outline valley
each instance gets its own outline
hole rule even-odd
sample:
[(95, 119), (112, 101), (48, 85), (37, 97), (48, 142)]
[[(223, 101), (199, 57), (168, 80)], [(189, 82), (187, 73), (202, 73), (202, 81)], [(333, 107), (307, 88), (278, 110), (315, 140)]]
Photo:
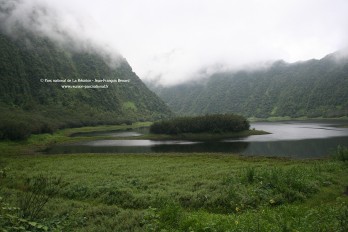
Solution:
[[(279, 13), (271, 7), (244, 6), (242, 11), (227, 1), (217, 8), (205, 1), (198, 3), (189, 1), (170, 4), (167, 12), (160, 1), (152, 4), (147, 1), (133, 3), (114, 1), (84, 1), (83, 5), (66, 1), (39, 1), (0, 0), (0, 231), (27, 231), (40, 232), (81, 231), (160, 232), (293, 231), (309, 232), (326, 231), (348, 232), (348, 56), (343, 49), (321, 58), (295, 62), (273, 61), (261, 66), (240, 66), (244, 61), (273, 60), (273, 54), (287, 54), (288, 49), (303, 52), (319, 49), (315, 56), (338, 46), (312, 46), (312, 36), (302, 47), (286, 46), (280, 47), (281, 38), (275, 33), (255, 44), (249, 37), (261, 38), (243, 25), (236, 26), (239, 22), (257, 24), (253, 19), (261, 20), (258, 14), (247, 15), (250, 11), (272, 9), (268, 14)], [(268, 49), (279, 47), (280, 51), (269, 52), (264, 44), (269, 41), (274, 41)], [(300, 16), (291, 29), (300, 28), (304, 22)], [(329, 8), (324, 6), (326, 22), (315, 28), (325, 27)], [(207, 6), (200, 15), (192, 12), (202, 6)], [(241, 20), (224, 19), (235, 15), (243, 16)], [(296, 16), (305, 4), (294, 8)], [(227, 31), (242, 30), (231, 36)], [(277, 25), (273, 19), (264, 25)], [(151, 26), (157, 24), (157, 30), (151, 31)], [(187, 19), (188, 14), (199, 23)], [(261, 56), (264, 51), (272, 57)], [(111, 14), (104, 14), (109, 8)], [(172, 14), (176, 16), (165, 21)]]

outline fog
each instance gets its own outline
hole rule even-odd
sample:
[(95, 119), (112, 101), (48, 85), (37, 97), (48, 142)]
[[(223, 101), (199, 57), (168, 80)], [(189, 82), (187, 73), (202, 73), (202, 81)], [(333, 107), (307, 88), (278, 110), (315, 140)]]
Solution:
[(19, 24), (38, 34), (47, 36), (65, 46), (78, 50), (92, 49), (112, 59), (111, 64), (117, 64), (118, 53), (125, 57), (139, 77), (145, 80), (155, 80), (164, 85), (172, 85), (192, 79), (202, 78), (215, 72), (233, 70), (265, 67), (273, 61), (281, 59), (290, 62), (315, 58), (319, 59), (328, 54), (347, 47), (348, 37), (348, 1), (344, 0), (239, 0), (170, 0), (163, 1), (147, 0), (18, 0), (0, 0), (0, 7), (10, 13), (0, 13), (0, 20), (6, 23), (8, 33), (15, 34), (14, 25)]

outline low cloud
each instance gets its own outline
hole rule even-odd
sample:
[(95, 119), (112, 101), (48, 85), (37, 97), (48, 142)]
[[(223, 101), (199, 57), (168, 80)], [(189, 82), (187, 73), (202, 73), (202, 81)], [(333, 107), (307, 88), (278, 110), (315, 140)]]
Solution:
[(57, 1), (45, 0), (0, 0), (0, 6), (8, 12), (0, 14), (1, 21), (6, 23), (9, 33), (17, 23), (38, 34), (47, 36), (59, 43), (76, 50), (93, 50), (108, 56), (111, 64), (121, 54), (127, 59), (135, 72), (143, 79), (156, 81), (164, 85), (173, 85), (193, 79), (201, 79), (215, 72), (266, 67), (272, 61), (282, 59), (288, 62), (318, 58), (346, 47), (348, 27), (348, 0), (286, 0), (282, 1), (270, 0), (239, 0), (235, 1), (225, 0), (171, 0), (166, 1), (148, 0), (73, 0), (61, 0)]
[(53, 4), (49, 1), (37, 0), (0, 0), (0, 17), (2, 30), (9, 35), (15, 38), (26, 36), (26, 33), (29, 32), (42, 37), (47, 37), (55, 42), (59, 45), (68, 49), (74, 52), (90, 52), (97, 53), (103, 57), (111, 66), (116, 66), (120, 60), (120, 55), (116, 48), (111, 45), (108, 41), (98, 36), (100, 32), (93, 18), (76, 11), (68, 10), (63, 6), (58, 4)]

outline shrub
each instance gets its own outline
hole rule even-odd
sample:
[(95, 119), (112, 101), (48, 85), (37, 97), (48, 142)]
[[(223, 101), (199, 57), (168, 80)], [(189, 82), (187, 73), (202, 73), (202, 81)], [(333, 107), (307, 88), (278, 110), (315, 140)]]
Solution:
[(60, 178), (47, 177), (43, 175), (41, 175), (32, 178), (28, 178), (23, 186), (24, 193), (19, 196), (19, 207), (20, 211), (19, 212), (21, 217), (26, 218), (32, 219), (37, 217), (41, 212), (43, 208), (51, 197), (58, 192), (58, 186), (61, 182)]
[(157, 134), (169, 134), (192, 133), (202, 133), (206, 132), (211, 133), (237, 132), (250, 129), (250, 125), (246, 118), (238, 115), (230, 114), (215, 114), (213, 115), (209, 115), (193, 117), (182, 117), (156, 122), (150, 127), (150, 132)]
[(9, 121), (4, 122), (3, 120), (2, 125), (0, 125), (0, 139), (4, 139), (17, 140), (25, 139), (30, 136), (31, 133), (30, 130), (29, 126), (22, 122), (17, 122), (12, 120), (8, 120)]
[(344, 161), (348, 161), (348, 148), (344, 146), (338, 145), (336, 150), (333, 155), (332, 155), (335, 160)]

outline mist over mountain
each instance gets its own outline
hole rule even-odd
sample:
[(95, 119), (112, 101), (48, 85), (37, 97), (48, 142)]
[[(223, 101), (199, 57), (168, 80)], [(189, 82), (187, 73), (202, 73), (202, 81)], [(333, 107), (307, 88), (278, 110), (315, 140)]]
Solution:
[(319, 60), (309, 60), (304, 62), (288, 63), (281, 61), (276, 62), (268, 68), (250, 71), (226, 72), (221, 72), (213, 74), (206, 79), (199, 81), (190, 81), (179, 85), (167, 87), (158, 85), (154, 82), (148, 84), (152, 90), (156, 92), (168, 105), (174, 112), (180, 115), (198, 115), (214, 113), (235, 113), (250, 117), (262, 118), (283, 116), (296, 117), (333, 117), (348, 116), (348, 60), (345, 52), (341, 51), (329, 55)]
[[(205, 78), (214, 72), (240, 69), (246, 65), (281, 59), (290, 62), (315, 58), (319, 59), (325, 55), (347, 46), (348, 36), (348, 1), (342, 0), (319, 1), (315, 0), (285, 0), (281, 1), (267, 0), (260, 1), (250, 0), (190, 0), (161, 1), (151, 0), (115, 1), (105, 0), (94, 1), (90, 0), (0, 0), (0, 21), (6, 24), (6, 30), (13, 33), (18, 24), (37, 35), (44, 35), (59, 44), (74, 50), (84, 51), (91, 50), (117, 61), (118, 53), (126, 57), (139, 77), (144, 80), (156, 80), (165, 85), (175, 85), (193, 79)], [(206, 69), (207, 73), (201, 71)]]
[(50, 132), (59, 128), (101, 124), (130, 123), (135, 121), (154, 120), (169, 116), (171, 113), (167, 106), (152, 92), (148, 89), (134, 72), (128, 63), (124, 58), (119, 57), (117, 65), (110, 66), (103, 56), (92, 51), (72, 51), (43, 36), (38, 36), (23, 29), (21, 36), (12, 37), (0, 29), (0, 138), (22, 138), (27, 136), (31, 133)]

